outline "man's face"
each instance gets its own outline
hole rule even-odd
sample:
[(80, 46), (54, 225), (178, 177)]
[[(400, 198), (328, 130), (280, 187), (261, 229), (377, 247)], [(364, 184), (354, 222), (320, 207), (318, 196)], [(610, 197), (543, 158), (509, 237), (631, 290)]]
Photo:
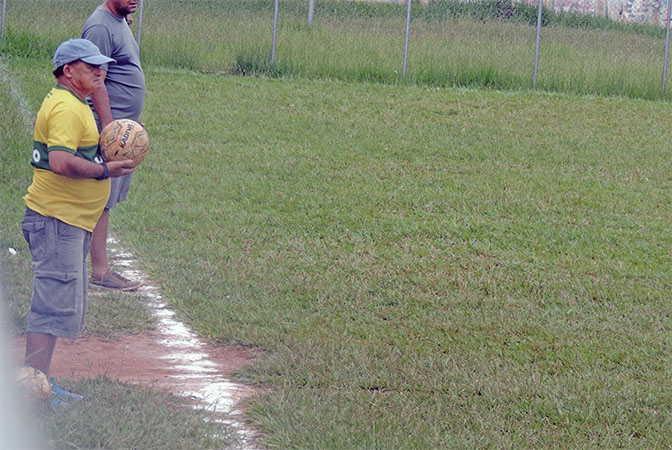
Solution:
[(136, 11), (138, 0), (107, 0), (110, 7), (115, 13), (121, 17), (125, 17), (126, 15), (134, 13)]
[(91, 65), (80, 60), (73, 63), (69, 64), (70, 68), (71, 81), (74, 87), (87, 95), (96, 90), (104, 85), (104, 72), (100, 66)]

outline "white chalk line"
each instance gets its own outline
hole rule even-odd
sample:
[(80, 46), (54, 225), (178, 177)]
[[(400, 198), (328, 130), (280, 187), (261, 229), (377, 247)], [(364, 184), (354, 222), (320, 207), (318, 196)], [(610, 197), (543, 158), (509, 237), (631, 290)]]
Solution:
[(28, 132), (32, 133), (33, 125), (33, 114), (29, 107), (27, 102), (18, 85), (11, 76), (4, 61), (0, 57), (0, 82), (4, 83), (8, 88), (10, 96), (18, 108), (24, 127)]
[(234, 430), (241, 441), (244, 449), (253, 449), (253, 441), (256, 435), (254, 431), (245, 427), (238, 417), (242, 417), (242, 412), (237, 407), (241, 392), (249, 391), (248, 387), (234, 382), (219, 374), (220, 365), (209, 359), (209, 355), (203, 352), (204, 343), (182, 323), (175, 318), (175, 313), (167, 308), (159, 289), (145, 273), (136, 268), (136, 260), (130, 252), (121, 248), (118, 242), (113, 236), (108, 236), (108, 253), (115, 266), (124, 267), (120, 272), (123, 276), (144, 283), (137, 293), (145, 298), (153, 314), (158, 320), (157, 329), (161, 334), (158, 344), (169, 349), (171, 353), (161, 358), (171, 362), (171, 367), (185, 374), (172, 376), (180, 379), (191, 380), (193, 385), (197, 384), (199, 389), (181, 392), (181, 395), (197, 400), (201, 408), (224, 416), (221, 422)]

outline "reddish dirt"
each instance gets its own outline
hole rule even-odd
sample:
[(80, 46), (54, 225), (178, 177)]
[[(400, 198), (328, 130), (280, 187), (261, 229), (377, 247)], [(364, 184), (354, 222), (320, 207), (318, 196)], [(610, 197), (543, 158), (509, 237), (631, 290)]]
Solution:
[[(92, 378), (103, 375), (126, 382), (147, 386), (180, 395), (201, 390), (204, 380), (197, 377), (190, 377), (194, 373), (183, 365), (176, 364), (172, 356), (175, 350), (160, 344), (165, 335), (157, 331), (129, 336), (113, 340), (83, 335), (74, 340), (66, 339), (58, 339), (51, 367), (51, 376), (73, 379)], [(218, 380), (229, 379), (233, 371), (253, 361), (249, 351), (243, 348), (235, 348), (219, 347), (203, 343), (196, 351), (207, 355), (206, 359), (214, 364), (208, 373), (208, 378)], [(242, 399), (253, 394), (254, 390), (250, 387), (236, 384), (231, 389), (227, 389), (227, 403), (231, 403), (232, 408)], [(25, 338), (16, 336), (12, 346), (15, 350), (17, 364), (21, 364), (25, 347)]]

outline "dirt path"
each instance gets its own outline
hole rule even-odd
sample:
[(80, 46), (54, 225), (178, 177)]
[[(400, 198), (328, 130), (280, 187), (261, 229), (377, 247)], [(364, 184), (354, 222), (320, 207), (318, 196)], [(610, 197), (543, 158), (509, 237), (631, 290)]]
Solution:
[[(218, 347), (202, 343), (196, 351), (181, 352), (173, 347), (162, 344), (167, 335), (157, 331), (112, 340), (90, 336), (80, 336), (77, 340), (60, 339), (56, 347), (51, 368), (51, 375), (70, 379), (93, 378), (103, 375), (126, 382), (159, 389), (176, 395), (189, 396), (220, 412), (236, 415), (236, 405), (243, 399), (255, 393), (251, 387), (230, 382), (229, 378), (233, 372), (252, 360), (246, 349)], [(22, 337), (16, 337), (13, 344), (18, 364), (22, 358), (26, 340)]]

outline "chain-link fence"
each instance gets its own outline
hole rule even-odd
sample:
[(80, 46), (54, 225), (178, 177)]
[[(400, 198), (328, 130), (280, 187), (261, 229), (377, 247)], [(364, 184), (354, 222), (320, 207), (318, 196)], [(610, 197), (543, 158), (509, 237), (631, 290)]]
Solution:
[[(636, 0), (544, 0), (529, 0), (532, 4), (510, 0), (432, 1), (262, 0), (140, 0), (131, 25), (141, 46), (143, 65), (212, 72), (353, 80), (438, 86), (466, 86), (516, 90), (534, 88), (571, 93), (656, 98), (665, 97), (669, 33), (661, 24), (668, 24), (669, 4), (652, 2), (638, 4)], [(60, 41), (78, 35), (87, 16), (98, 6), (101, 0), (2, 0), (2, 55), (49, 57)]]

